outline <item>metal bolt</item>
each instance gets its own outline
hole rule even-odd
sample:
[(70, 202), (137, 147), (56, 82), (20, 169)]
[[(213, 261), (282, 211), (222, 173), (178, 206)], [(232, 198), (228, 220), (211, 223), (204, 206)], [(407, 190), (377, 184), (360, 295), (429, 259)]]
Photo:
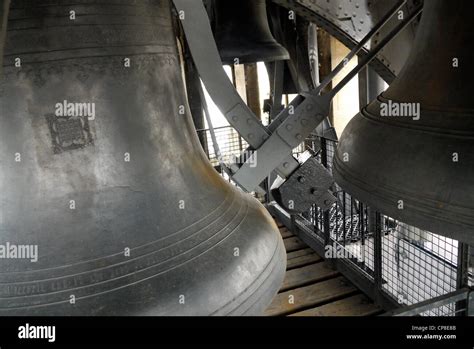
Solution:
[(284, 168), (288, 168), (289, 167), (289, 163), (287, 162), (286, 161), (283, 165)]
[(299, 184), (300, 183), (304, 183), (306, 180), (304, 176), (299, 176), (298, 179)]
[(288, 124), (286, 127), (287, 130), (290, 131), (294, 128), (293, 127), (291, 124)]
[(301, 140), (303, 139), (301, 138), (303, 138), (301, 134), (296, 134), (295, 138), (296, 136), (296, 139)]
[(235, 123), (238, 119), (238, 116), (232, 116), (232, 119)]

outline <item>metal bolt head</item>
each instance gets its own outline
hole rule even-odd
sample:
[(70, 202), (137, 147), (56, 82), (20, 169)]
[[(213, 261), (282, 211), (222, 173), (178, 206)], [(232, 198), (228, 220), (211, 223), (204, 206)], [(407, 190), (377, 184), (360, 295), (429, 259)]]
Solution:
[(305, 183), (306, 181), (305, 177), (303, 176), (299, 176), (298, 178), (298, 182), (301, 183)]

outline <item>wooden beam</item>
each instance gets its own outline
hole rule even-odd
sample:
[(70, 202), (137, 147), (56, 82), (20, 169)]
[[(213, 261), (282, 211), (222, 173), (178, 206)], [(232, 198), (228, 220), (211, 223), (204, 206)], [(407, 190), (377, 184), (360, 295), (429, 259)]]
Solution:
[(289, 316), (371, 316), (379, 314), (384, 311), (372, 302), (368, 297), (362, 294), (358, 294), (353, 296), (330, 303), (314, 308), (292, 314)]
[[(322, 261), (322, 258), (315, 253), (310, 253), (312, 254), (309, 254), (287, 260), (287, 270), (291, 270), (297, 268)], [(301, 251), (297, 251), (297, 252), (304, 251), (306, 250), (299, 250)]]
[(287, 260), (289, 261), (293, 259), (312, 254), (315, 252), (310, 248), (306, 248), (304, 249), (288, 253), (287, 254)]
[(288, 237), (292, 237), (295, 235), (285, 227), (281, 228), (280, 227), (280, 232), (283, 239), (290, 238)]
[(284, 292), (277, 295), (265, 313), (268, 316), (284, 315), (308, 308), (327, 303), (357, 293), (357, 289), (343, 277), (339, 277), (308, 286)]
[(285, 247), (287, 252), (291, 252), (308, 247), (305, 243), (302, 242), (299, 238), (295, 237), (289, 237), (291, 238), (284, 239), (284, 241)]
[(245, 67), (246, 94), (247, 98), (247, 102), (249, 107), (257, 117), (261, 121), (261, 116), (260, 93), (257, 63), (252, 64), (246, 64)]
[[(323, 81), (325, 77), (331, 73), (332, 69), (331, 39), (331, 37), (326, 31), (321, 28), (318, 28), (317, 33), (318, 56), (319, 60), (319, 75), (320, 81)], [(322, 91), (327, 92), (332, 89), (332, 82)], [(331, 110), (329, 117), (331, 124), (334, 125), (334, 121), (333, 116)]]
[(306, 285), (310, 283), (314, 283), (322, 281), (339, 275), (338, 271), (331, 268), (330, 264), (324, 262), (320, 262), (295, 269), (291, 270), (286, 273), (284, 281), (280, 291), (284, 291), (292, 289)]
[(234, 65), (234, 85), (236, 89), (243, 101), (247, 104), (247, 94), (246, 87), (245, 70), (245, 66), (242, 64), (238, 65)]
[[(333, 119), (332, 125), (336, 129), (338, 136), (341, 136), (342, 132), (351, 119), (360, 111), (359, 104), (359, 85), (358, 76), (355, 76), (333, 99), (332, 103)], [(332, 61), (333, 69), (342, 61), (343, 61), (349, 52), (349, 49), (336, 39), (337, 38), (331, 37)], [(344, 79), (352, 69), (355, 68), (358, 63), (358, 58), (355, 57), (348, 61), (343, 69), (333, 80), (333, 87)]]

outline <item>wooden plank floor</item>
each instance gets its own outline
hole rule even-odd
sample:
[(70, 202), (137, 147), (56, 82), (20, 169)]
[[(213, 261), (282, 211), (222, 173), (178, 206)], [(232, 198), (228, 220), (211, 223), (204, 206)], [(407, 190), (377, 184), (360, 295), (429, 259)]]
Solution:
[(282, 287), (270, 306), (266, 311), (266, 315), (271, 316), (370, 316), (384, 312), (364, 295), (342, 275), (334, 269), (297, 237), (282, 225), (278, 223), (287, 252), (287, 272)]

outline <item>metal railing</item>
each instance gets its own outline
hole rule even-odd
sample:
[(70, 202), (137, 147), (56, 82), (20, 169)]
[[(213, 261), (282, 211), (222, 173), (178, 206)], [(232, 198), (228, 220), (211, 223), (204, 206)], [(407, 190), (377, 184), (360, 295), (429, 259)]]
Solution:
[[(467, 300), (459, 301), (462, 295), (468, 297), (469, 292), (463, 293), (471, 276), (469, 272), (469, 256), (467, 246), (455, 240), (431, 233), (398, 221), (372, 209), (341, 189), (337, 185), (334, 189), (339, 200), (328, 210), (324, 211), (315, 205), (302, 214), (291, 216), (273, 203), (267, 202), (270, 211), (319, 254), (336, 267), (358, 287), (387, 310), (410, 307), (421, 303), (423, 311), (417, 315), (445, 316), (464, 315), (468, 313)], [(293, 152), (297, 155), (307, 149), (312, 149), (321, 163), (332, 173), (333, 156), (338, 143), (331, 140), (312, 136)], [(247, 149), (248, 144), (230, 127), (216, 128), (215, 133), (223, 158), (232, 159)], [(208, 130), (199, 130), (206, 133), (211, 162), (219, 172), (219, 163), (212, 149), (212, 141)], [(453, 300), (449, 297), (453, 294), (457, 297)], [(440, 299), (446, 301), (440, 304)]]
[[(215, 127), (214, 130), (215, 136), (221, 153), (222, 159), (225, 163), (229, 163), (233, 157), (237, 157), (249, 147), (248, 143), (239, 135), (235, 129), (230, 126)], [(221, 166), (215, 153), (212, 139), (210, 129), (200, 129), (196, 131), (200, 137), (206, 137), (207, 143), (207, 154), (210, 161), (213, 166), (216, 167)]]
[[(465, 315), (467, 309), (463, 302), (454, 301), (441, 305), (437, 300), (467, 287), (466, 281), (469, 277), (469, 254), (464, 252), (467, 246), (455, 240), (429, 232), (393, 219), (357, 200), (336, 185), (335, 191), (339, 200), (326, 213), (314, 205), (309, 211), (291, 218), (293, 226), (298, 226), (297, 230), (315, 245), (320, 242), (319, 250), (325, 253), (328, 260), (343, 258), (346, 270), (359, 285), (365, 285), (372, 297), (389, 307), (407, 307), (423, 302), (425, 310), (433, 299), (433, 307), (418, 315), (444, 316)], [(320, 139), (314, 148), (321, 148), (320, 157), (321, 162), (331, 173), (334, 153), (338, 143), (325, 139)], [(326, 253), (336, 251), (336, 255)]]

